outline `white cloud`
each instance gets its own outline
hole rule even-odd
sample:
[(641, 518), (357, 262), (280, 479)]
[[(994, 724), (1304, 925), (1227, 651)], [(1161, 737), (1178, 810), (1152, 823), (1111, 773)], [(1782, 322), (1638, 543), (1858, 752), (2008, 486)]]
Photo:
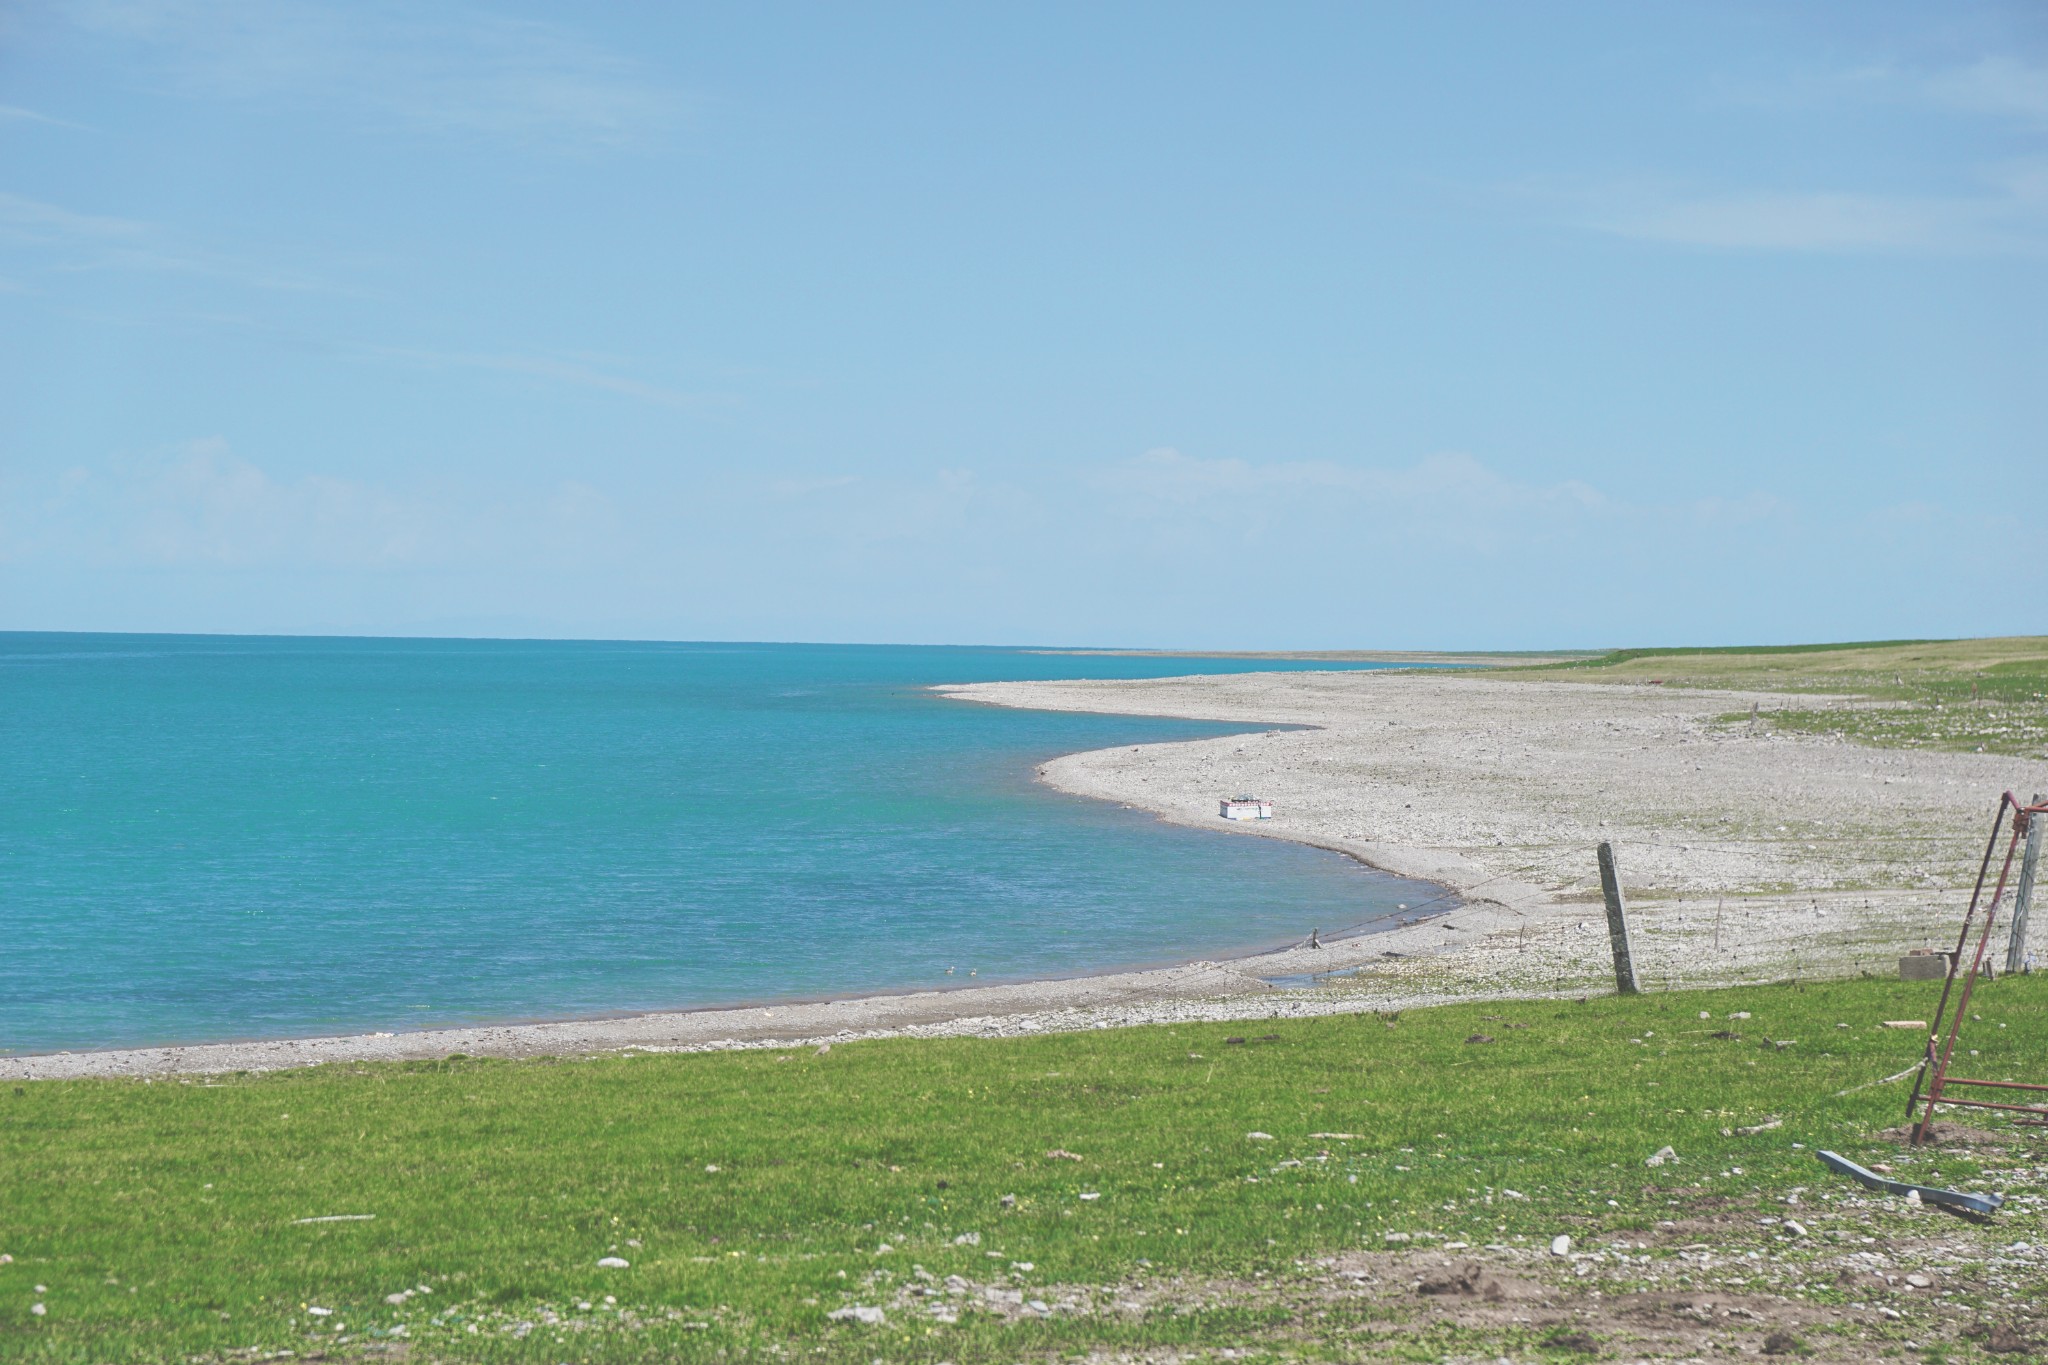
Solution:
[(148, 53), (178, 90), (205, 97), (321, 104), (446, 132), (490, 134), (528, 141), (624, 144), (672, 123), (680, 108), (678, 96), (645, 78), (637, 63), (559, 26), (475, 10), (366, 3), (332, 4), (309, 0), (79, 0), (68, 10), (76, 23), (95, 33), (134, 44)]
[(2048, 123), (2048, 63), (2030, 62), (2002, 55), (1988, 57), (1969, 65), (1936, 72), (1924, 79), (1924, 89), (1935, 99), (1961, 109)]
[[(2012, 159), (2008, 150), (1923, 166), (1921, 181), (1941, 189), (1916, 193), (1845, 186), (1708, 186), (1672, 180), (1598, 185), (1525, 184), (1517, 192), (1583, 227), (1633, 239), (1733, 250), (1971, 255), (2040, 253), (2048, 249), (2048, 163), (2035, 153)], [(2011, 127), (2048, 128), (2048, 64), (2024, 56), (1999, 54), (1941, 67), (1887, 62), (1733, 87), (1728, 93), (1740, 105), (1802, 115), (1816, 108), (1885, 105), (1907, 107), (1921, 123), (1937, 112), (2005, 124), (1999, 146), (2009, 148)]]
[(1616, 235), (1700, 246), (1808, 251), (1844, 249), (1924, 250), (1982, 243), (1987, 206), (1979, 203), (1836, 193), (1757, 193), (1751, 192), (1683, 198), (1631, 207), (1597, 215), (1593, 225)]
[(1980, 176), (1982, 189), (1975, 194), (1909, 195), (1837, 191), (1747, 190), (1711, 191), (1677, 185), (1642, 183), (1585, 188), (1527, 188), (1522, 192), (1585, 227), (1610, 235), (1696, 247), (1767, 251), (1952, 254), (2035, 254), (2048, 249), (2048, 165), (2023, 161)]

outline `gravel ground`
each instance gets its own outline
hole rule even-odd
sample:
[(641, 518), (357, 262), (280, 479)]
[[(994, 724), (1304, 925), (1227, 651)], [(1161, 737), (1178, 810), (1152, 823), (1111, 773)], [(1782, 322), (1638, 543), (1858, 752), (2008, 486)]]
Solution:
[[(946, 689), (959, 699), (1002, 705), (1244, 721), (1310, 728), (1071, 755), (1043, 765), (1040, 777), (1061, 790), (1150, 810), (1176, 823), (1330, 847), (1392, 872), (1438, 880), (1461, 894), (1462, 908), (1373, 947), (1401, 950), (1348, 984), (1370, 995), (1424, 986), (1449, 994), (1586, 989), (1609, 973), (1595, 849), (1605, 839), (1616, 845), (1645, 984), (1692, 984), (1893, 969), (1908, 948), (1952, 944), (1999, 793), (2048, 791), (2048, 761), (1981, 754), (1878, 749), (1825, 738), (1776, 735), (1747, 721), (1752, 709), (1862, 704), (1851, 699), (1440, 675), (1337, 672), (1210, 676), (1128, 681), (998, 683)], [(1228, 824), (1217, 817), (1218, 798), (1251, 792), (1276, 802), (1272, 821)]]

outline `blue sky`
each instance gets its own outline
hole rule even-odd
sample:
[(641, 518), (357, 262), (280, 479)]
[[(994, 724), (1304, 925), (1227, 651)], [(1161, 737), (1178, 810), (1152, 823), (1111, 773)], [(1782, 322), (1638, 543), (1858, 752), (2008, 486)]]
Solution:
[(0, 627), (1260, 647), (1479, 647), (1756, 642), (2048, 631), (2048, 13), (2037, 4), (783, 5), (568, 7), (84, 0), (0, 9)]

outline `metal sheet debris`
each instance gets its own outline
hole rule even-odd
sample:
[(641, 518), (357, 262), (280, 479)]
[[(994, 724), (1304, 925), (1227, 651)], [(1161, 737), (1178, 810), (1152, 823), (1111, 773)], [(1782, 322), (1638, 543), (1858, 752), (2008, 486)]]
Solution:
[(1831, 1151), (1821, 1150), (1815, 1154), (1829, 1168), (1853, 1178), (1868, 1188), (1898, 1195), (1917, 1195), (1922, 1202), (1940, 1204), (1984, 1215), (1995, 1213), (2003, 1205), (2004, 1197), (1997, 1194), (1975, 1194), (1942, 1189), (1892, 1180)]

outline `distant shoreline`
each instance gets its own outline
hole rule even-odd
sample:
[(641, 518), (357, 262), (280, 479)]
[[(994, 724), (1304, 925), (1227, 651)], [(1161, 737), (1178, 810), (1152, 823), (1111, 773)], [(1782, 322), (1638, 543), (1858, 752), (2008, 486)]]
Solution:
[(1371, 663), (1425, 667), (1535, 667), (1597, 657), (1603, 651), (1490, 651), (1466, 652), (1326, 650), (1265, 651), (1143, 649), (1029, 648), (1019, 652), (1051, 656), (1092, 657), (1205, 658), (1289, 661)]

